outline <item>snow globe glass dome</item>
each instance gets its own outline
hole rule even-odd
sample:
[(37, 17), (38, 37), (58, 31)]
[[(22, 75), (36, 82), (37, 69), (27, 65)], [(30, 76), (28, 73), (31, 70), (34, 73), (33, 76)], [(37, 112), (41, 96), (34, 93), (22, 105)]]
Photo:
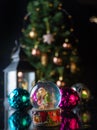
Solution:
[(35, 109), (45, 110), (50, 109), (58, 108), (59, 105), (61, 100), (61, 94), (59, 89), (56, 84), (50, 81), (39, 81), (39, 83), (38, 81), (32, 89), (30, 93), (30, 100), (33, 107)]

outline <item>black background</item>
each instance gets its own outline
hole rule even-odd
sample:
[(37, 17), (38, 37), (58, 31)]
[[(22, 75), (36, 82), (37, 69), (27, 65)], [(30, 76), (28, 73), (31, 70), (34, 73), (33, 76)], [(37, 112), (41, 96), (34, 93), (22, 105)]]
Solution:
[[(94, 15), (97, 16), (97, 1), (95, 0), (64, 0), (64, 7), (70, 15), (71, 14), (73, 18), (73, 22), (75, 29), (75, 31), (79, 40), (78, 48), (82, 66), (84, 67), (84, 72), (82, 76), (83, 77), (83, 81), (82, 82), (86, 84), (89, 89), (90, 89), (92, 93), (96, 98), (97, 79), (97, 35), (97, 24), (89, 22), (89, 18)], [(10, 57), (12, 49), (15, 46), (14, 41), (20, 37), (20, 32), (23, 25), (23, 18), (26, 13), (26, 8), (28, 1), (29, 0), (0, 0), (0, 98), (4, 97), (3, 96), (3, 87), (4, 89), (3, 81), (4, 77), (3, 73), (3, 69), (7, 67), (10, 62)]]

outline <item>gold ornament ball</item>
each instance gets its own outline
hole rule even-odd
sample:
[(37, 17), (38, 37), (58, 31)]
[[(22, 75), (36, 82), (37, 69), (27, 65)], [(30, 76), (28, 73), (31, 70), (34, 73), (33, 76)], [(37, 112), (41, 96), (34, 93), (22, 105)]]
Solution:
[(56, 83), (59, 88), (61, 88), (65, 86), (65, 82), (62, 80), (58, 80)]
[(62, 65), (62, 61), (63, 62), (61, 57), (56, 57), (56, 55), (53, 59), (53, 62), (57, 65)]
[(63, 48), (67, 49), (71, 49), (71, 47), (72, 47), (70, 43), (65, 43), (67, 42), (63, 43)]
[(36, 36), (36, 32), (32, 30), (33, 31), (29, 32), (29, 37), (31, 38), (35, 38)]
[(88, 101), (90, 98), (90, 92), (88, 88), (84, 88), (83, 90), (82, 88), (81, 97), (82, 99)]
[(32, 55), (35, 56), (40, 56), (41, 53), (39, 49), (37, 48), (33, 48), (32, 51)]

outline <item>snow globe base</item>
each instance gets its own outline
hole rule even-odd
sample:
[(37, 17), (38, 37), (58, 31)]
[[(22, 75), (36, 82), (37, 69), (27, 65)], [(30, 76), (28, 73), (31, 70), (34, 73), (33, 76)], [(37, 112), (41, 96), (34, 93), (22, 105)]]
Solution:
[(55, 126), (59, 126), (61, 122), (61, 115), (60, 108), (55, 108), (53, 109), (48, 109), (44, 110), (36, 109), (32, 109), (32, 115), (33, 125), (36, 126), (44, 126), (48, 127)]

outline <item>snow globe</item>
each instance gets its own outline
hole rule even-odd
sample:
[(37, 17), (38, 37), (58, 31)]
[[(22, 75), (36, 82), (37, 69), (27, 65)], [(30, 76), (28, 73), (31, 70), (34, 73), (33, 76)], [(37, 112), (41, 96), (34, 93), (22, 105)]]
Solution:
[(55, 126), (59, 125), (61, 120), (60, 119), (60, 110), (59, 105), (61, 101), (61, 94), (59, 89), (56, 84), (50, 81), (40, 81), (36, 83), (32, 89), (30, 93), (30, 100), (33, 107), (32, 110), (32, 114), (33, 124), (37, 126), (42, 126), (40, 125), (49, 126)]

